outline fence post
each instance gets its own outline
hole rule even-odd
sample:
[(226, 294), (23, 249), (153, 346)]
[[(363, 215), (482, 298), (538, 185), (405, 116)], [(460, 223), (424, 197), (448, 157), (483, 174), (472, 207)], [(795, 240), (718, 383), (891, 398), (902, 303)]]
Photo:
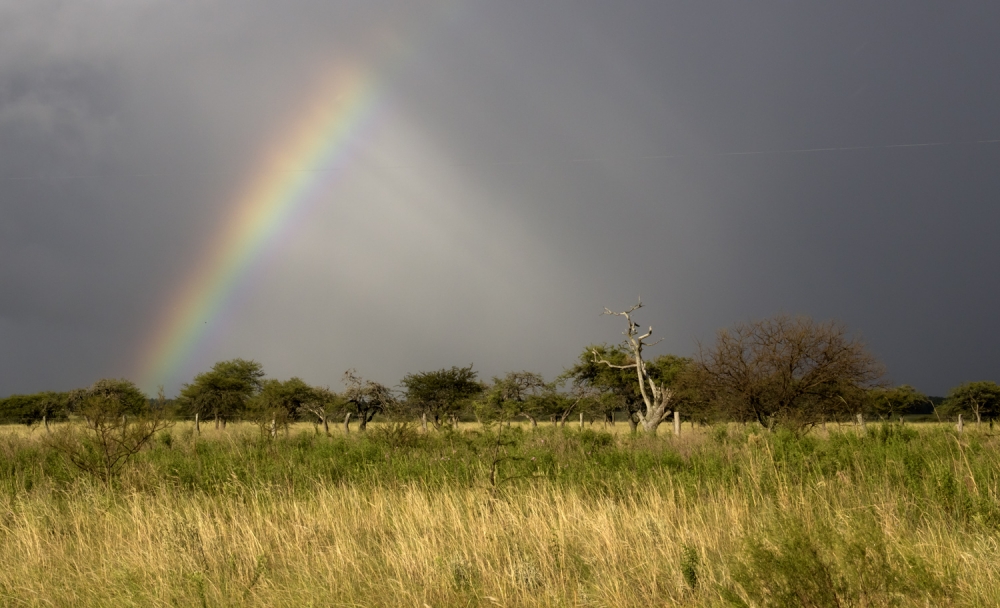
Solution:
[(674, 434), (679, 437), (681, 433), (681, 423), (679, 411), (674, 410), (673, 414)]

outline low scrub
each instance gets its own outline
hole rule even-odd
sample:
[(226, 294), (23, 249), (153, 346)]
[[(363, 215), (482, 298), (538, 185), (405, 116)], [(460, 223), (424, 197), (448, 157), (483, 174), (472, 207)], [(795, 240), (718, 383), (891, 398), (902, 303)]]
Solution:
[(417, 606), (980, 606), (1000, 604), (1000, 460), (996, 438), (985, 432), (957, 435), (943, 426), (870, 426), (864, 436), (847, 427), (827, 434), (772, 433), (753, 426), (711, 427), (658, 437), (553, 427), (464, 426), (425, 433), (410, 427), (372, 425), (366, 433), (328, 435), (305, 424), (273, 437), (248, 424), (196, 434), (190, 425), (160, 430), (109, 483), (74, 466), (41, 429), (0, 428), (0, 605), (243, 606), (356, 605)]

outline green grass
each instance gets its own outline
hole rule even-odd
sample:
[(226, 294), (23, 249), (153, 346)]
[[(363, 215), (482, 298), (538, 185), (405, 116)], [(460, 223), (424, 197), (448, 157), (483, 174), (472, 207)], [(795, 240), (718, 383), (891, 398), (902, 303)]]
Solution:
[(946, 425), (871, 425), (863, 437), (850, 427), (802, 436), (735, 425), (686, 429), (681, 437), (631, 435), (623, 428), (605, 430), (549, 427), (504, 429), (497, 487), (488, 483), (497, 431), (466, 424), (459, 432), (392, 431), (377, 424), (366, 433), (322, 435), (305, 423), (271, 440), (248, 424), (198, 434), (181, 422), (158, 436), (109, 488), (77, 470), (47, 444), (44, 430), (0, 429), (0, 605), (133, 605), (652, 606), (977, 606), (1000, 605), (1000, 439), (985, 431), (967, 430), (961, 437)]

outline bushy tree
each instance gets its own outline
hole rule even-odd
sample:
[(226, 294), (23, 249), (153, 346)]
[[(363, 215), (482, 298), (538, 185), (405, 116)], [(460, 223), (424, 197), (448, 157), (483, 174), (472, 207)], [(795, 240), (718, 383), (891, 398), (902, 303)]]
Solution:
[[(635, 366), (635, 358), (625, 345), (613, 345), (599, 344), (588, 346), (580, 356), (576, 364), (564, 372), (561, 378), (571, 381), (577, 389), (589, 388), (597, 391), (595, 409), (609, 420), (615, 411), (624, 411), (633, 433), (638, 428), (645, 405)], [(691, 363), (692, 359), (666, 354), (643, 363), (647, 377), (659, 385), (672, 391), (672, 403), (676, 406), (678, 381)], [(661, 422), (670, 411), (665, 411), (657, 423)]]
[(524, 416), (536, 427), (538, 417), (546, 414), (544, 395), (549, 389), (541, 375), (533, 372), (521, 371), (508, 373), (503, 377), (494, 377), (492, 385), (486, 389), (480, 410), (480, 416), (489, 419), (496, 418), (507, 420), (517, 416)]
[(217, 429), (221, 420), (224, 424), (227, 419), (235, 419), (242, 415), (251, 399), (261, 391), (263, 382), (264, 372), (261, 364), (255, 361), (236, 358), (232, 360), (217, 362), (210, 371), (198, 374), (192, 383), (183, 385), (179, 400), (180, 404), (192, 414), (198, 413), (203, 418), (211, 416), (215, 419)]
[(873, 414), (881, 418), (894, 419), (903, 415), (919, 404), (929, 402), (928, 397), (907, 384), (894, 387), (875, 387), (868, 393), (869, 403), (869, 408)]
[(688, 360), (667, 355), (652, 362), (645, 359), (642, 353), (650, 345), (646, 342), (653, 334), (652, 326), (642, 333), (632, 314), (644, 305), (640, 302), (624, 311), (616, 312), (606, 308), (604, 314), (622, 317), (626, 322), (626, 331), (622, 332), (625, 338), (620, 346), (604, 353), (595, 348), (591, 353), (594, 363), (611, 369), (625, 371), (635, 379), (639, 400), (624, 403), (628, 407), (637, 406), (635, 410), (629, 412), (630, 421), (634, 420), (633, 429), (640, 423), (646, 432), (655, 433), (659, 425), (672, 414), (675, 403), (676, 391), (672, 385), (680, 373), (688, 364)]
[(407, 402), (425, 418), (429, 417), (436, 428), (440, 429), (446, 420), (454, 420), (464, 405), (483, 392), (483, 385), (478, 381), (476, 373), (470, 365), (466, 367), (455, 367), (433, 371), (406, 375), (401, 383), (405, 389)]
[(28, 395), (13, 395), (0, 400), (0, 424), (24, 424), (30, 426), (45, 420), (45, 424), (56, 419), (65, 419), (69, 405), (69, 393), (63, 392), (41, 392)]
[[(55, 433), (50, 443), (53, 447), (66, 455), (73, 464), (109, 484), (138, 452), (151, 441), (155, 434), (169, 424), (162, 417), (163, 407), (151, 407), (149, 400), (131, 381), (120, 379), (103, 379), (88, 388), (72, 392), (71, 407), (74, 413), (82, 417), (84, 421), (82, 429), (68, 426)], [(166, 401), (161, 391), (157, 402), (161, 405)]]
[(394, 413), (398, 403), (391, 389), (377, 382), (366, 380), (359, 376), (353, 368), (345, 372), (343, 380), (347, 388), (343, 396), (353, 409), (353, 413), (357, 415), (359, 420), (359, 431), (365, 431), (369, 422), (378, 414)]
[[(639, 411), (642, 401), (634, 371), (623, 367), (632, 361), (622, 346), (611, 346), (601, 344), (588, 346), (580, 355), (577, 363), (562, 374), (559, 379), (571, 381), (572, 392), (582, 399), (588, 399), (593, 405), (600, 404), (597, 408), (607, 418), (617, 411), (624, 411), (633, 431), (637, 430)], [(608, 361), (614, 364), (614, 368), (598, 361)]]
[(330, 435), (329, 423), (330, 417), (343, 413), (348, 403), (342, 396), (332, 391), (327, 387), (313, 387), (309, 399), (301, 403), (299, 410), (299, 415), (315, 416), (319, 423), (323, 425), (325, 434)]
[(744, 421), (755, 420), (769, 429), (775, 422), (796, 429), (806, 428), (847, 411), (856, 413), (864, 406), (867, 390), (876, 386), (883, 373), (882, 367), (859, 338), (851, 338), (843, 326), (834, 322), (817, 322), (807, 317), (791, 317), (784, 315), (769, 319), (739, 324), (730, 329), (720, 330), (715, 345), (701, 351), (697, 364), (702, 390), (715, 405), (732, 419)]
[(263, 381), (260, 392), (251, 399), (249, 408), (253, 418), (263, 428), (270, 427), (270, 434), (273, 436), (278, 426), (287, 430), (305, 404), (316, 402), (317, 397), (315, 389), (296, 376), (284, 382), (272, 379)]
[(954, 388), (950, 392), (943, 405), (944, 412), (953, 413), (964, 413), (974, 415), (978, 426), (984, 417), (991, 421), (1000, 414), (1000, 386), (991, 381), (967, 382)]

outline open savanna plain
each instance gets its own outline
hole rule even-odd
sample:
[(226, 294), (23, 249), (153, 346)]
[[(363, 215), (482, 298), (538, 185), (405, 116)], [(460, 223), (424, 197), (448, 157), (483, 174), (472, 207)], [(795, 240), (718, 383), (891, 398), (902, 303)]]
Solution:
[(324, 435), (311, 425), (297, 425), (273, 438), (249, 423), (195, 433), (192, 424), (180, 422), (165, 430), (108, 484), (77, 470), (54, 445), (43, 428), (0, 427), (0, 606), (755, 606), (1000, 606), (1000, 439), (984, 427), (959, 434), (950, 426), (933, 424), (869, 425), (865, 434), (846, 426), (799, 435), (736, 425), (684, 428), (682, 436), (629, 434), (626, 427), (503, 427), (464, 424), (459, 430), (421, 432), (416, 426), (374, 424), (366, 433)]

